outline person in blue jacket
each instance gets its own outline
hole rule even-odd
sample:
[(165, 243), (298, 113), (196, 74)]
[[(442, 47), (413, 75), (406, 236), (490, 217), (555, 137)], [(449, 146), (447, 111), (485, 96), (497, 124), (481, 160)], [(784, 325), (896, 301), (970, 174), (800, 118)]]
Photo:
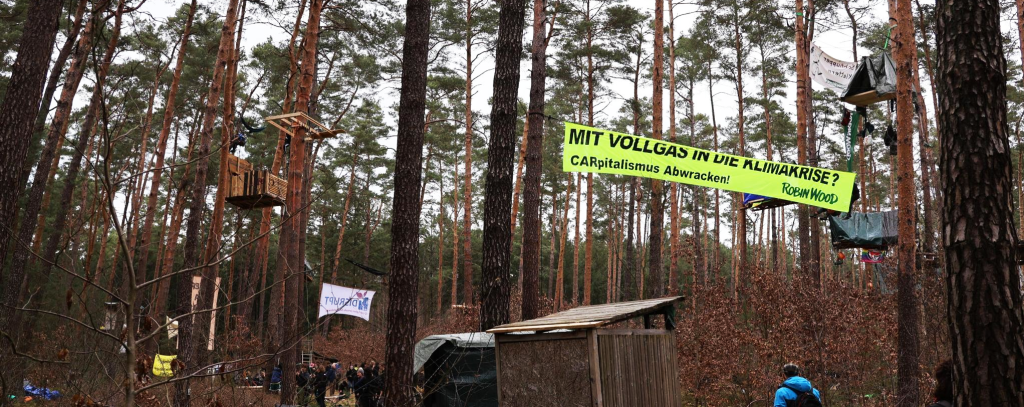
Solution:
[(799, 367), (793, 364), (787, 364), (782, 368), (786, 379), (776, 392), (773, 407), (785, 407), (798, 405), (799, 397), (802, 393), (813, 392), (815, 400), (806, 400), (802, 405), (809, 405), (820, 406), (820, 394), (818, 390), (814, 389), (810, 381), (800, 376), (800, 371)]
[(275, 392), (280, 390), (282, 374), (282, 369), (280, 364), (276, 365), (272, 372), (269, 386), (268, 391)]

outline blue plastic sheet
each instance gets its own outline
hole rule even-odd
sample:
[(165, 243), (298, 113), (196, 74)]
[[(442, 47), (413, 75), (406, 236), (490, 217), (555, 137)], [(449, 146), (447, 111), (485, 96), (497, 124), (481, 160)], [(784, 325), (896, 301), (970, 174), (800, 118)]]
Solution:
[(25, 394), (34, 398), (38, 398), (46, 400), (55, 400), (60, 398), (61, 396), (60, 392), (46, 388), (40, 388), (33, 386), (30, 384), (25, 384), (24, 389)]

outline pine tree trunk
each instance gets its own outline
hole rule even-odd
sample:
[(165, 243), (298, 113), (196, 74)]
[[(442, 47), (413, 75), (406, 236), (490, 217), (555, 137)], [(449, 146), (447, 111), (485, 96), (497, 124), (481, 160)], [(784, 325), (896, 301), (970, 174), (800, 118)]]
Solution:
[[(650, 200), (651, 204), (649, 246), (649, 260), (651, 279), (649, 298), (656, 298), (662, 296), (663, 292), (662, 281), (662, 243), (664, 219), (663, 185), (661, 180), (651, 179), (652, 188)], [(664, 41), (664, 0), (655, 0), (654, 17), (654, 45), (652, 75), (653, 80), (653, 103), (652, 138), (659, 140), (663, 139), (663, 99)], [(669, 108), (674, 110), (674, 105)], [(670, 88), (670, 93), (674, 92)]]
[(559, 248), (558, 265), (555, 284), (555, 310), (558, 311), (562, 309), (565, 301), (564, 288), (565, 254), (568, 237), (568, 219), (569, 209), (573, 187), (571, 174), (568, 174), (565, 199), (563, 205), (563, 216), (559, 219), (560, 244)]
[[(193, 273), (184, 273), (179, 285), (177, 295), (176, 314), (180, 315), (197, 310), (210, 308), (214, 286), (214, 277), (208, 267), (204, 267), (204, 257), (200, 253), (200, 241), (201, 227), (206, 198), (206, 182), (213, 128), (225, 70), (230, 58), (237, 5), (238, 0), (230, 0), (221, 33), (217, 57), (207, 98), (198, 142), (197, 159), (195, 166), (195, 177), (190, 187), (189, 214), (186, 223), (186, 234), (184, 248), (185, 267), (197, 270), (203, 275), (194, 310), (191, 302), (192, 280)], [(187, 373), (199, 369), (205, 345), (205, 335), (196, 334), (209, 326), (210, 312), (203, 312), (190, 317), (182, 318), (179, 322), (179, 360), (184, 364)], [(190, 401), (189, 380), (184, 380), (175, 384), (175, 392), (174, 403), (175, 407), (189, 407)]]
[[(593, 219), (594, 215), (593, 173), (587, 173), (587, 210), (585, 244), (584, 281), (584, 288), (583, 305), (591, 305), (591, 292), (593, 261), (592, 257), (593, 243)], [(594, 86), (595, 86), (593, 52), (593, 28), (591, 14), (591, 0), (586, 0), (586, 11), (584, 15), (587, 29), (587, 100), (588, 126), (594, 126), (594, 101), (595, 97)]]
[[(39, 0), (32, 3), (27, 12), (24, 29), (19, 42), (17, 56), (11, 68), (5, 96), (0, 104), (0, 226), (0, 266), (6, 263), (6, 255), (9, 250), (8, 244), (18, 211), (17, 205), (23, 188), (23, 171), (24, 161), (31, 143), (34, 120), (38, 112), (41, 96), (47, 76), (51, 53), (59, 26), (58, 20), (62, 9), (60, 0)], [(4, 311), (0, 312), (0, 329), (7, 330), (11, 312), (7, 307), (13, 306), (18, 292), (17, 284), (5, 283)], [(16, 242), (13, 252), (23, 251)]]
[[(305, 231), (309, 211), (306, 205), (308, 198), (308, 169), (312, 165), (307, 163), (306, 129), (302, 126), (296, 126), (289, 149), (288, 190), (286, 197), (286, 217), (281, 235), (285, 263), (290, 272), (284, 279), (284, 307), (283, 324), (280, 337), (283, 347), (281, 357), (281, 366), (294, 366), (298, 355), (296, 345), (302, 336), (297, 322), (302, 304), (305, 269)], [(309, 13), (302, 48), (302, 67), (298, 90), (295, 101), (295, 111), (305, 113), (310, 112), (310, 97), (316, 72), (316, 53), (320, 29), (320, 20), (323, 0), (312, 0), (309, 5)], [(281, 404), (292, 404), (296, 391), (294, 375), (286, 374), (282, 376), (281, 393)]]
[[(680, 230), (679, 219), (680, 215), (679, 206), (679, 183), (672, 183), (670, 187), (670, 229), (669, 236), (670, 244), (668, 294), (677, 295), (679, 291), (677, 276), (679, 249), (679, 238)], [(669, 55), (669, 137), (672, 144), (677, 142), (676, 108), (675, 47), (674, 21), (675, 19), (673, 2), (669, 1), (668, 5), (669, 21), (669, 28), (668, 35), (669, 45), (668, 49)], [(690, 146), (694, 146), (692, 136)], [(696, 215), (696, 205), (693, 211)], [(697, 218), (692, 220), (696, 224)], [(696, 243), (696, 234), (693, 239)], [(689, 98), (692, 100), (692, 93)]]
[[(76, 45), (80, 42), (79, 36), (85, 25), (85, 12), (90, 0), (78, 0), (78, 5), (74, 12), (70, 30), (52, 66), (42, 95), (41, 102), (35, 121), (33, 129), (33, 136), (37, 137), (43, 134), (45, 123), (50, 111), (53, 97), (61, 78), (67, 73), (65, 69), (67, 60), (76, 49)], [(29, 167), (26, 167), (22, 179), (27, 182)], [(90, 17), (94, 13), (90, 11)]]
[[(526, 123), (524, 123), (524, 128), (520, 146), (519, 158), (517, 163), (515, 184), (513, 192), (513, 199), (511, 217), (511, 229), (514, 237), (517, 225), (517, 220), (520, 204), (520, 193), (522, 185), (523, 169), (525, 165), (526, 150), (528, 146), (528, 132), (529, 128), (527, 115)], [(520, 269), (520, 281), (522, 275)], [(522, 263), (521, 257), (519, 262)]]
[[(26, 243), (32, 241), (32, 252), (19, 248), (13, 251), (13, 257), (7, 270), (11, 270), (8, 279), (10, 283), (23, 281), (25, 269), (30, 263), (32, 253), (39, 253), (43, 235), (41, 226), (45, 223), (46, 208), (49, 204), (51, 193), (47, 186), (52, 184), (59, 162), (59, 154), (69, 125), (73, 101), (85, 70), (85, 64), (92, 46), (93, 33), (102, 10), (94, 10), (90, 14), (89, 20), (80, 39), (71, 65), (65, 75), (65, 80), (52, 122), (47, 134), (45, 143), (36, 166), (32, 182), (18, 235), (18, 241)], [(5, 255), (0, 253), (0, 260)], [(41, 228), (36, 230), (37, 223)]]
[(897, 78), (897, 161), (898, 193), (899, 199), (897, 203), (899, 244), (897, 250), (898, 268), (897, 323), (898, 338), (897, 343), (897, 388), (900, 395), (896, 406), (907, 407), (920, 405), (919, 330), (919, 321), (916, 286), (916, 188), (913, 149), (914, 123), (913, 83), (917, 50), (909, 0), (896, 0), (896, 34), (893, 41)]
[[(175, 193), (173, 210), (171, 216), (170, 225), (166, 234), (166, 241), (164, 241), (162, 257), (160, 260), (157, 272), (158, 276), (169, 276), (174, 267), (174, 254), (178, 243), (180, 231), (183, 222), (187, 191), (191, 183), (189, 178), (191, 165), (186, 165), (180, 184)], [(156, 285), (157, 292), (156, 299), (156, 315), (164, 315), (167, 303), (171, 278), (165, 278)], [(191, 162), (193, 144), (190, 143), (186, 162)], [(172, 278), (181, 284), (182, 276)], [(171, 201), (170, 196), (167, 201)]]
[[(808, 155), (807, 136), (808, 120), (807, 100), (811, 97), (809, 85), (807, 81), (809, 74), (809, 57), (806, 51), (808, 47), (806, 43), (803, 0), (796, 0), (796, 17), (795, 28), (797, 56), (796, 66), (797, 76), (797, 137), (798, 163), (802, 165), (808, 165)], [(801, 204), (797, 209), (797, 218), (799, 245), (799, 257), (800, 267), (806, 277), (811, 277), (810, 221), (809, 206)]]
[(162, 175), (164, 168), (164, 158), (171, 126), (175, 115), (176, 98), (184, 65), (184, 60), (190, 35), (195, 12), (197, 7), (197, 0), (192, 0), (180, 42), (177, 58), (169, 90), (165, 100), (163, 121), (156, 148), (155, 159), (146, 210), (145, 218), (142, 223), (140, 237), (138, 244), (139, 249), (136, 254), (136, 270), (146, 270), (150, 247), (149, 244), (156, 212), (155, 210), (162, 180)]
[(572, 295), (571, 300), (572, 304), (578, 304), (580, 299), (579, 292), (579, 268), (580, 230), (579, 226), (580, 214), (580, 202), (581, 194), (580, 190), (582, 185), (582, 174), (577, 174), (577, 178), (575, 186), (575, 213), (574, 220), (575, 224), (574, 229), (575, 232), (573, 248), (573, 274)]
[(1000, 27), (1000, 4), (994, 0), (940, 0), (936, 4), (938, 55), (937, 91), (941, 96), (937, 114), (942, 148), (940, 155), (943, 237), (948, 294), (948, 314), (952, 344), (954, 406), (1001, 406), (1024, 405), (1024, 321), (1019, 271), (1014, 261), (1018, 238), (1013, 227), (1012, 190), (1012, 159), (1008, 141), (1006, 94), (1007, 90), (1006, 64)]
[[(465, 132), (465, 151), (463, 219), (462, 231), (464, 244), (463, 251), (463, 273), (464, 281), (463, 288), (465, 305), (474, 305), (472, 280), (473, 274), (472, 253), (471, 255), (472, 243), (471, 219), (472, 211), (472, 155), (473, 133), (472, 108), (472, 67), (474, 59), (472, 53), (473, 29), (472, 19), (474, 6), (472, 0), (466, 0), (466, 81)], [(510, 137), (514, 154), (514, 136)], [(514, 234), (514, 227), (510, 232)]]
[[(522, 260), (523, 258), (522, 317), (523, 321), (539, 317), (539, 292), (541, 221), (540, 217), (542, 157), (544, 122), (543, 118), (546, 74), (546, 41), (544, 41), (546, 0), (534, 0), (534, 7), (530, 104), (527, 116), (528, 134), (526, 143), (526, 170), (523, 196), (524, 202), (523, 247)], [(536, 120), (529, 120), (529, 116), (534, 116)]]
[(442, 200), (440, 207), (440, 213), (437, 218), (438, 230), (438, 248), (438, 287), (436, 303), (437, 301), (437, 315), (440, 316), (442, 312), (443, 284), (443, 268), (444, 246), (444, 208)]
[[(745, 59), (742, 49), (742, 39), (740, 31), (740, 23), (738, 14), (734, 14), (734, 43), (736, 55), (736, 85), (738, 109), (737, 118), (738, 144), (738, 156), (745, 156), (745, 120), (743, 88), (743, 67)], [(736, 278), (733, 287), (733, 299), (738, 299), (738, 291), (741, 281), (749, 281), (747, 274), (747, 224), (746, 211), (741, 209), (742, 201), (742, 194), (736, 193), (734, 197), (737, 209), (737, 219), (736, 236), (738, 247), (738, 266)]]
[[(256, 316), (257, 323), (265, 317), (267, 327), (265, 345), (265, 352), (272, 354), (279, 351), (280, 345), (277, 341), (280, 328), (280, 317), (271, 313), (280, 311), (279, 306), (272, 310), (263, 308), (270, 306), (278, 305), (281, 298), (283, 271), (282, 267), (277, 266), (274, 271), (274, 284), (271, 289), (264, 293), (270, 300), (259, 300)], [(291, 99), (292, 91), (297, 74), (299, 57), (295, 51), (296, 42), (301, 26), (307, 0), (300, 0), (297, 14), (288, 46), (290, 62), (289, 66), (290, 74), (285, 88), (286, 92), (282, 113), (291, 113), (292, 105)], [(260, 229), (260, 237), (257, 243), (254, 267), (261, 272), (261, 290), (264, 290), (267, 275), (269, 251), (272, 207), (262, 209)], [(276, 176), (280, 174), (284, 160), (284, 147), (287, 134), (283, 132), (279, 132), (275, 155), (271, 167), (271, 173)], [(277, 361), (270, 357), (265, 365), (266, 371), (272, 371)], [(263, 324), (258, 323), (257, 327), (262, 329)], [(269, 386), (269, 381), (263, 385)], [(278, 258), (280, 264), (280, 252)]]
[(398, 137), (394, 175), (394, 198), (392, 212), (391, 274), (389, 284), (386, 350), (386, 364), (389, 373), (386, 377), (384, 402), (386, 407), (403, 407), (413, 404), (413, 396), (410, 392), (413, 373), (411, 363), (416, 330), (419, 263), (418, 259), (420, 212), (416, 193), (421, 181), (427, 61), (431, 9), (429, 0), (409, 0), (406, 6), (406, 28), (403, 49), (401, 91), (399, 106)]
[[(720, 260), (721, 251), (719, 245), (721, 241), (720, 231), (721, 227), (720, 218), (720, 190), (715, 188), (715, 201), (714, 224), (715, 228), (714, 239), (712, 243), (713, 251), (713, 271), (712, 275), (716, 278), (721, 268), (721, 258)], [(719, 152), (719, 139), (717, 122), (715, 110), (713, 84), (713, 79), (709, 79), (709, 96), (711, 111), (712, 129), (714, 138), (713, 143), (713, 148), (715, 152)], [(708, 70), (711, 72), (713, 61), (708, 60)]]

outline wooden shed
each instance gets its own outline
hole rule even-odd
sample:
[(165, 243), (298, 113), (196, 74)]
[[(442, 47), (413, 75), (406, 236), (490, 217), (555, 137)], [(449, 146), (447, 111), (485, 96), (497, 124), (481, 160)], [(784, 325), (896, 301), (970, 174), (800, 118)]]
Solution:
[[(500, 407), (679, 407), (682, 403), (674, 333), (674, 304), (684, 297), (663, 298), (580, 307), (531, 320), (498, 326), (488, 331), (495, 334), (499, 397)], [(617, 328), (612, 325), (636, 318), (643, 319), (643, 329)], [(653, 319), (658, 315), (663, 315), (665, 329), (654, 328)]]

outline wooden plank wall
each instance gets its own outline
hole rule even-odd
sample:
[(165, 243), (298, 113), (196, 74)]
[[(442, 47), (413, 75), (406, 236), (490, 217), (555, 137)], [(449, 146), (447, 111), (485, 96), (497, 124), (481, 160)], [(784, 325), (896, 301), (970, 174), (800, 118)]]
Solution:
[(678, 377), (678, 372), (674, 337), (669, 333), (651, 334), (650, 331), (637, 333), (619, 332), (603, 332), (598, 329), (598, 342), (602, 391), (603, 407), (677, 407), (682, 405), (682, 400)]
[(592, 407), (591, 380), (591, 373), (588, 355), (588, 342), (585, 336), (581, 338), (503, 342), (499, 340), (498, 347), (498, 381), (501, 407)]

